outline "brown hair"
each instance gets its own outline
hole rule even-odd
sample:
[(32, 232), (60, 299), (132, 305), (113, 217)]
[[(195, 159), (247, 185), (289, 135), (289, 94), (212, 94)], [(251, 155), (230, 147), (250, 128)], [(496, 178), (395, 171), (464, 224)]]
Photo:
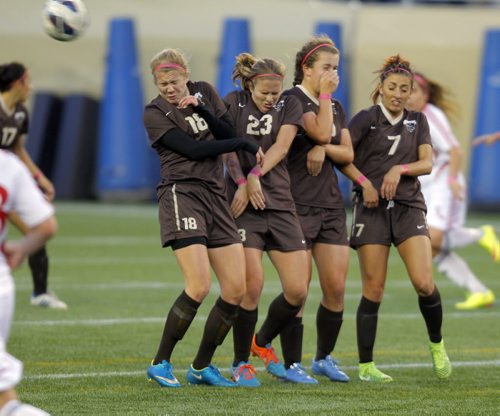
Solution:
[(26, 71), (25, 65), (17, 62), (13, 62), (8, 64), (0, 65), (0, 92), (4, 92), (10, 90), (14, 83), (16, 81), (22, 78)]
[(304, 77), (303, 70), (303, 66), (312, 67), (317, 60), (320, 52), (329, 52), (335, 55), (339, 55), (339, 51), (332, 40), (326, 35), (320, 35), (314, 37), (309, 41), (297, 52), (295, 62), (295, 69), (293, 85), (297, 85), (301, 83)]
[(448, 118), (454, 122), (458, 120), (460, 113), (459, 105), (449, 97), (453, 94), (445, 87), (433, 80), (428, 78), (421, 73), (415, 72), (414, 74), (414, 78), (428, 96), (427, 102), (432, 104), (441, 109), (445, 113)]
[(378, 77), (379, 83), (376, 88), (371, 94), (371, 97), (374, 104), (376, 104), (380, 95), (379, 88), (390, 74), (400, 74), (408, 76), (413, 83), (413, 72), (410, 65), (410, 62), (401, 57), (399, 54), (388, 57), (387, 59), (386, 59), (381, 69), (374, 72), (379, 75)]
[(285, 68), (283, 64), (271, 58), (266, 58), (258, 59), (248, 53), (242, 53), (236, 57), (236, 62), (232, 74), (232, 79), (235, 84), (237, 80), (239, 80), (242, 88), (249, 91), (251, 85), (253, 85), (253, 79), (257, 77), (276, 77), (283, 78), (285, 74)]

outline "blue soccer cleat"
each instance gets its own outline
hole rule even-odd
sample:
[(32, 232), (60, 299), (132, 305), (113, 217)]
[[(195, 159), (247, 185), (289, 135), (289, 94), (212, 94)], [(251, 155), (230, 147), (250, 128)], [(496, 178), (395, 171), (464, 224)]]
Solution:
[(285, 381), (290, 382), (301, 384), (318, 384), (318, 381), (307, 373), (300, 363), (293, 363), (286, 371), (286, 375), (284, 379)]
[(153, 380), (157, 382), (161, 387), (181, 387), (180, 383), (173, 374), (173, 367), (168, 361), (164, 360), (162, 362), (156, 365), (153, 364), (153, 360), (147, 371), (147, 375), (149, 380)]
[(256, 372), (254, 368), (251, 364), (247, 362), (242, 361), (236, 366), (231, 366), (232, 379), (240, 386), (245, 387), (257, 387), (262, 386), (256, 376)]
[(339, 369), (337, 361), (333, 359), (329, 354), (323, 359), (315, 361), (313, 358), (312, 365), (312, 372), (316, 375), (320, 375), (328, 377), (331, 381), (344, 382), (348, 382), (350, 379), (343, 371)]
[(186, 377), (189, 384), (204, 384), (212, 386), (221, 387), (237, 387), (238, 385), (232, 381), (225, 378), (220, 372), (214, 365), (210, 364), (209, 366), (201, 370), (195, 370), (191, 365), (187, 373)]

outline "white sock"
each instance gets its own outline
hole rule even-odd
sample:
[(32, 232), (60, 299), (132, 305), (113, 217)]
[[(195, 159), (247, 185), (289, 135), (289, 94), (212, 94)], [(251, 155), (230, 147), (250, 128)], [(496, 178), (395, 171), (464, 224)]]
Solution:
[(483, 230), (480, 228), (473, 228), (460, 227), (451, 230), (444, 234), (443, 245), (442, 249), (447, 252), (452, 251), (457, 248), (463, 247), (477, 243), (481, 239), (484, 234)]
[(465, 289), (472, 293), (484, 293), (489, 291), (475, 275), (464, 260), (454, 252), (445, 254), (441, 254), (435, 258), (435, 262), (439, 271), (460, 287)]

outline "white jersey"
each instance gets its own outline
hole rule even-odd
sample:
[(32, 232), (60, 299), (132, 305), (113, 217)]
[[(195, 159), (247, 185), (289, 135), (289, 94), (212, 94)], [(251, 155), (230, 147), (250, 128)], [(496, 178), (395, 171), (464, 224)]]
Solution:
[(433, 149), (433, 169), (431, 174), (418, 177), (422, 186), (422, 190), (439, 176), (443, 176), (447, 179), (449, 175), (450, 151), (453, 147), (459, 147), (459, 143), (452, 131), (451, 126), (444, 112), (435, 105), (428, 103), (422, 111), (426, 116), (429, 126)]
[[(466, 201), (454, 198), (449, 185), (450, 163), (450, 150), (455, 147), (459, 147), (458, 141), (453, 133), (449, 122), (444, 112), (437, 107), (431, 104), (427, 104), (423, 110), (428, 122), (433, 148), (433, 169), (431, 175), (420, 176), (421, 188), (427, 207), (427, 223), (431, 227), (445, 232), (453, 228), (462, 226), (465, 222), (466, 210)], [(465, 177), (460, 171), (457, 176), (457, 181), (465, 188)]]
[[(8, 216), (10, 211), (14, 211), (18, 214), (28, 227), (33, 227), (38, 225), (50, 217), (54, 214), (54, 209), (50, 203), (46, 200), (34, 181), (25, 165), (20, 161), (18, 157), (8, 151), (0, 150), (0, 245), (2, 245), (6, 239), (7, 234)], [(0, 274), (4, 273), (9, 271), (5, 258), (0, 249)]]

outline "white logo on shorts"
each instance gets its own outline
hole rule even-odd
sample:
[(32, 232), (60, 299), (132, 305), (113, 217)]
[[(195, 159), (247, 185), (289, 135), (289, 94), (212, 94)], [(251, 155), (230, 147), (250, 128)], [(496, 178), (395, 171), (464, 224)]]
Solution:
[(421, 229), (425, 227), (425, 225), (417, 225), (417, 229)]

